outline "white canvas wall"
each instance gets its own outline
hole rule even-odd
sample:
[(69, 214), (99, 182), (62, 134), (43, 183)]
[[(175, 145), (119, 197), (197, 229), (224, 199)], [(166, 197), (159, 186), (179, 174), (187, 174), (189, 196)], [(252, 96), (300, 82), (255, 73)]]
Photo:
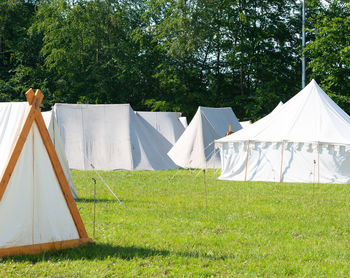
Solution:
[(350, 183), (350, 117), (326, 95), (313, 79), (309, 85), (287, 102), (262, 119), (253, 124), (249, 127), (229, 136), (217, 140), (217, 144), (220, 149), (222, 161), (222, 173), (219, 179), (236, 180), (302, 182), (339, 183)]
[(138, 115), (155, 129), (170, 143), (166, 151), (167, 153), (170, 149), (176, 142), (183, 133), (185, 129), (179, 119), (181, 114), (177, 112), (147, 112), (139, 111), (135, 113)]
[(60, 162), (68, 183), (72, 194), (74, 199), (78, 198), (74, 185), (73, 181), (66, 156), (65, 153), (64, 148), (60, 134), (58, 125), (54, 113), (51, 111), (48, 112), (42, 112), (42, 115), (54, 146)]
[(135, 114), (129, 104), (94, 105), (74, 104), (55, 104), (54, 109), (64, 146), (70, 168), (82, 170), (90, 170), (94, 168), (100, 170), (115, 170), (119, 169), (132, 170), (150, 170), (173, 169), (178, 168), (171, 160), (164, 151), (165, 147), (164, 138), (152, 128), (147, 127), (143, 123)]
[(73, 220), (59, 185), (48, 155), (35, 123), (31, 129), (10, 179), (0, 203), (0, 248), (28, 245), (65, 240), (78, 239), (79, 236)]

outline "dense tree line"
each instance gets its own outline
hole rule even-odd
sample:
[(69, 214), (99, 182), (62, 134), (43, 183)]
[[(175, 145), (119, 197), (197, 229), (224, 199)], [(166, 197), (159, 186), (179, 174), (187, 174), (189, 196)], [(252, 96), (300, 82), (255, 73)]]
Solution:
[[(45, 94), (45, 105), (47, 109), (55, 102), (84, 103), (129, 103), (137, 110), (167, 110), (180, 111), (191, 117), (199, 105), (208, 106), (231, 106), (240, 119), (256, 119), (269, 112), (280, 100), (285, 101), (301, 89), (301, 2), (292, 0), (73, 0), (2, 0), (0, 4), (0, 101), (23, 100), (23, 93), (28, 87), (40, 88)], [(307, 46), (305, 52), (307, 59), (307, 81), (314, 77), (332, 98), (349, 112), (350, 94), (350, 6), (346, 0), (306, 0), (307, 12)]]

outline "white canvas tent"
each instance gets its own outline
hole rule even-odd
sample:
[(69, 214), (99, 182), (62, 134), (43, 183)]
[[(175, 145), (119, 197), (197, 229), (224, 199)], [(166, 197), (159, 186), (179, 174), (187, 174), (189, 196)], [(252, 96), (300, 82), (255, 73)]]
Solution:
[(78, 198), (74, 185), (73, 181), (69, 167), (68, 162), (65, 155), (63, 145), (59, 131), (57, 121), (52, 111), (47, 111), (49, 112), (42, 112), (42, 115), (49, 133), (54, 146), (62, 167), (67, 180), (74, 199)]
[(227, 137), (217, 140), (217, 144), (220, 149), (222, 165), (222, 171), (220, 179), (231, 180), (240, 180), (261, 181), (323, 183), (350, 183), (350, 117), (326, 95), (313, 79), (304, 89), (272, 113), (253, 124), (249, 127)]
[(251, 125), (252, 123), (252, 121), (250, 120), (246, 121), (240, 121), (240, 126), (241, 124), (242, 128), (245, 128)]
[(91, 241), (88, 236), (71, 193), (69, 187), (40, 111), (40, 106), (43, 96), (38, 89), (35, 96), (33, 90), (29, 90), (26, 94), (28, 103), (0, 103), (0, 152), (2, 156), (0, 163), (1, 178), (0, 183), (0, 257), (12, 255), (29, 254), (34, 254), (46, 251), (78, 246)]
[(179, 168), (170, 160), (166, 153), (169, 143), (154, 128), (149, 125), (145, 125), (143, 121), (136, 115), (129, 104), (116, 104), (102, 105), (80, 104), (55, 104), (53, 110), (57, 120), (66, 155), (70, 168), (82, 170), (116, 170), (120, 169), (129, 170), (150, 170), (173, 169)]
[(176, 142), (183, 133), (185, 129), (179, 119), (182, 113), (174, 112), (151, 112), (137, 111), (136, 114), (149, 124), (155, 129), (170, 143), (169, 148), (165, 151), (168, 152), (170, 149)]
[(187, 117), (179, 117), (180, 122), (181, 122), (185, 129), (188, 127)]
[(218, 139), (225, 135), (231, 124), (232, 131), (236, 131), (242, 128), (231, 108), (219, 108), (199, 107), (195, 115), (189, 125), (176, 143), (168, 153), (171, 159), (178, 165), (184, 168), (216, 168), (220, 167), (220, 158), (218, 152), (214, 152), (214, 140)]

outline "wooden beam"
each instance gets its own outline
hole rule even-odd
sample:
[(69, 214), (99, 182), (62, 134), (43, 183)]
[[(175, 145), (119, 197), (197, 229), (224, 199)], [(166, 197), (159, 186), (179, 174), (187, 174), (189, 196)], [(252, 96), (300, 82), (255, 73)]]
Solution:
[(83, 238), (88, 238), (88, 236), (84, 225), (73, 197), (66, 178), (53, 144), (50, 136), (41, 113), (40, 110), (36, 110), (35, 119), (37, 126), (43, 142), (47, 151), (54, 170), (62, 191), (63, 195), (65, 199), (77, 229), (80, 237)]
[(32, 88), (30, 88), (25, 94), (27, 101), (29, 104), (30, 105), (32, 104), (35, 96), (34, 92)]
[(44, 97), (44, 96), (40, 90), (38, 89), (37, 88), (35, 95), (35, 102), (33, 104), (35, 107), (35, 109), (39, 109), (41, 107), (41, 103)]
[(88, 238), (81, 238), (83, 239), (78, 239), (61, 241), (45, 243), (30, 245), (14, 247), (0, 249), (0, 257), (12, 256), (17, 255), (30, 255), (42, 253), (42, 252), (53, 251), (64, 249), (72, 248), (80, 246), (85, 245), (92, 242), (92, 240)]

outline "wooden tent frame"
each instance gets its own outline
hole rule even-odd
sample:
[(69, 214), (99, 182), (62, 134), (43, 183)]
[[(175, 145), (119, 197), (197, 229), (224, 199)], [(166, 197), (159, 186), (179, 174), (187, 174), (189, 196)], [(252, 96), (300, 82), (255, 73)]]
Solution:
[(76, 247), (92, 242), (91, 238), (89, 238), (75, 202), (70, 190), (68, 183), (46, 126), (40, 109), (42, 100), (44, 96), (40, 90), (36, 90), (35, 95), (33, 89), (29, 89), (25, 95), (30, 107), (23, 125), (13, 147), (8, 161), (0, 181), (0, 201), (1, 201), (23, 148), (30, 130), (33, 124), (36, 123), (42, 140), (47, 152), (62, 192), (79, 235), (79, 239), (68, 240), (44, 243), (4, 248), (0, 248), (0, 257), (19, 255), (36, 254), (52, 250), (57, 250)]

